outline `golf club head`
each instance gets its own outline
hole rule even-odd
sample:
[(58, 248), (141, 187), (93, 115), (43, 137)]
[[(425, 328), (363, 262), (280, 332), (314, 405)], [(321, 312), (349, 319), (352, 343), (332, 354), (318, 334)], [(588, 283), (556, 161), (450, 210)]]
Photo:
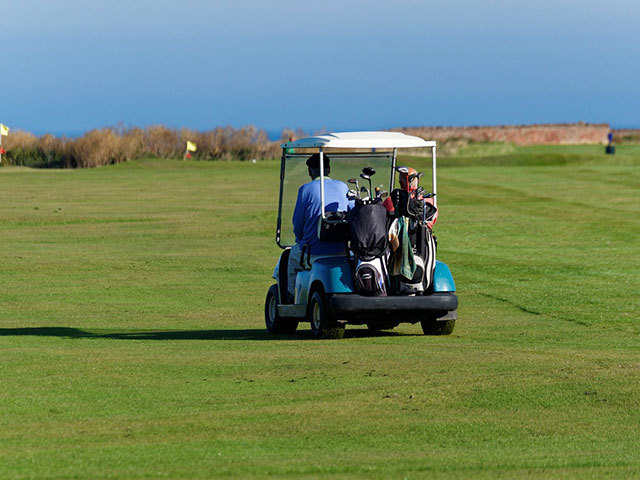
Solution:
[(370, 180), (370, 176), (365, 174), (366, 173), (361, 173), (360, 176), (361, 178), (366, 180)]
[(371, 195), (369, 190), (364, 186), (362, 186), (360, 190), (361, 194), (361, 198), (364, 203), (366, 203), (370, 201), (371, 199)]
[(373, 176), (376, 172), (377, 171), (373, 168), (369, 166), (365, 166), (362, 170), (363, 173), (369, 177)]
[(348, 183), (353, 184), (357, 184), (358, 182), (356, 178), (351, 178), (347, 180)]

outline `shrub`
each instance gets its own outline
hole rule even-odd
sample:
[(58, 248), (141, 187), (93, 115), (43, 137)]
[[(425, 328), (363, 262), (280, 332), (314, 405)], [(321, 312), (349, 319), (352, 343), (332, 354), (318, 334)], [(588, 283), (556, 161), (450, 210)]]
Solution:
[(160, 158), (175, 158), (181, 156), (183, 148), (179, 134), (175, 129), (171, 129), (161, 125), (147, 127), (144, 131), (144, 141), (143, 152), (148, 155)]
[(638, 133), (634, 133), (614, 134), (613, 138), (614, 142), (622, 144), (635, 144), (640, 143), (640, 131), (636, 132)]
[(28, 132), (18, 131), (12, 132), (3, 145), (7, 151), (6, 161), (11, 164), (42, 168), (85, 168), (124, 162), (145, 156), (161, 158), (182, 158), (185, 152), (186, 142), (191, 141), (197, 144), (198, 150), (192, 153), (193, 158), (205, 160), (223, 160), (236, 159), (243, 160), (273, 158), (279, 156), (279, 142), (270, 141), (265, 131), (249, 126), (236, 129), (229, 126), (201, 132), (183, 128), (178, 130), (161, 125), (154, 125), (143, 129), (135, 127), (131, 128), (121, 126), (90, 130), (80, 138), (70, 139), (65, 137), (59, 138), (49, 134), (38, 137)]
[(34, 135), (30, 133), (17, 130), (9, 135), (3, 143), (3, 147), (7, 152), (5, 159), (8, 164), (40, 168), (62, 168), (69, 165), (65, 164), (66, 153), (66, 145), (67, 139), (64, 138), (60, 139), (48, 134), (38, 138)]

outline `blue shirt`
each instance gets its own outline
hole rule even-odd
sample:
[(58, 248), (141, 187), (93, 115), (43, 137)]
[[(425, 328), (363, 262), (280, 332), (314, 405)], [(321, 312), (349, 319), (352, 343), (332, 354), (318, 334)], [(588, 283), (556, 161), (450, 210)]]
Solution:
[[(299, 189), (293, 217), (293, 225), (296, 243), (301, 245), (308, 244), (312, 255), (334, 254), (344, 252), (344, 242), (319, 242), (317, 234), (318, 221), (322, 214), (321, 205), (320, 177), (306, 184), (302, 185)], [(325, 211), (346, 211), (353, 207), (353, 202), (347, 200), (346, 195), (349, 189), (344, 182), (324, 176)]]

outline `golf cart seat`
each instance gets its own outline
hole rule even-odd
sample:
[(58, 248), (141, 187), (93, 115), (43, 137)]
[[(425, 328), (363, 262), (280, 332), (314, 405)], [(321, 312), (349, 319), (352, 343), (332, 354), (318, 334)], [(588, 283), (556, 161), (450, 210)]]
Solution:
[(318, 230), (317, 234), (320, 241), (337, 242), (346, 242), (349, 237), (349, 228), (347, 220), (347, 212), (341, 211), (337, 211), (333, 212), (325, 212), (325, 218), (320, 217), (318, 221)]

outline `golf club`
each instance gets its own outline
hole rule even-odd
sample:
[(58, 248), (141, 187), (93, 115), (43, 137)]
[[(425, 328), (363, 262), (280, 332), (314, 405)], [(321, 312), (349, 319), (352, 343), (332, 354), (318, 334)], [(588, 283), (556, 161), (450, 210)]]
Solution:
[(357, 178), (352, 178), (347, 180), (347, 182), (351, 184), (355, 184), (356, 188), (356, 192), (357, 191), (359, 190), (359, 186)]
[[(370, 191), (364, 186), (363, 186), (360, 188), (361, 198), (364, 204), (365, 203), (370, 200)], [(362, 194), (366, 194), (365, 195), (363, 199)]]
[(370, 186), (369, 190), (371, 190), (371, 180), (370, 176), (364, 173), (362, 173), (360, 174), (360, 178), (361, 178), (368, 181)]
[(373, 191), (371, 183), (371, 177), (376, 173), (375, 169), (369, 166), (365, 166), (362, 170), (362, 173), (367, 176), (366, 177), (362, 177), (362, 174), (361, 177), (366, 178), (369, 182), (369, 191)]

